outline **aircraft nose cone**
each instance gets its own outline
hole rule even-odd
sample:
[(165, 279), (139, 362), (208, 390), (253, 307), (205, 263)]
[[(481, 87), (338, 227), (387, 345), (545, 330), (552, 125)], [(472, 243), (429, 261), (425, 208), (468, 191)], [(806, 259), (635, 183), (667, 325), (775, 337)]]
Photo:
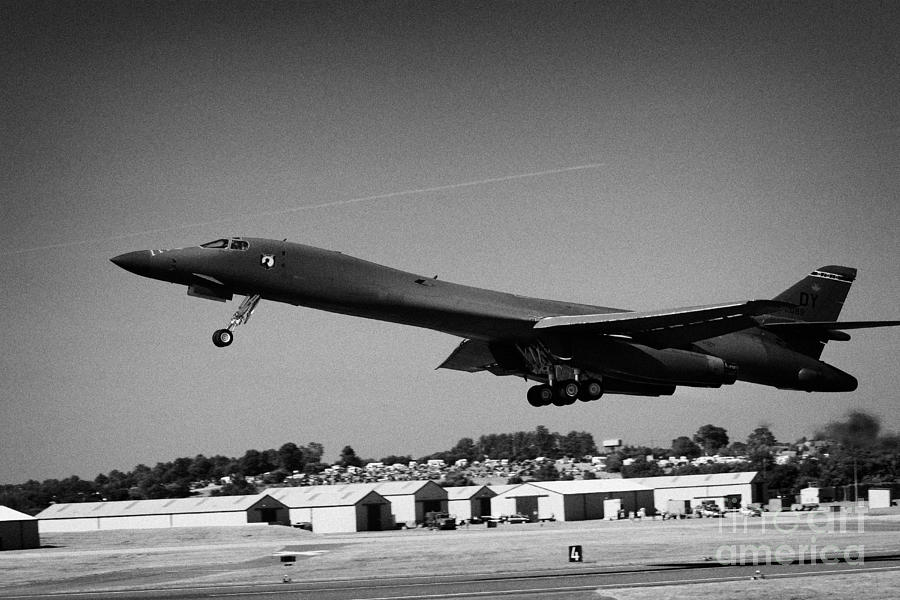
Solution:
[(130, 272), (140, 275), (145, 275), (154, 270), (154, 265), (152, 261), (152, 254), (148, 249), (141, 251), (135, 251), (122, 254), (111, 258), (110, 261), (120, 267)]

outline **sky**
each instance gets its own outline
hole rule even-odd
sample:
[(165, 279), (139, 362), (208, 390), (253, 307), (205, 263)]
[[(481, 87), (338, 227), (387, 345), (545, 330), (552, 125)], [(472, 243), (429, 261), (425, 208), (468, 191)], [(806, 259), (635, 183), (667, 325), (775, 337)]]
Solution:
[(530, 408), (523, 380), (435, 369), (461, 340), (437, 332), (264, 302), (226, 350), (210, 342), (238, 306), (187, 297), (185, 288), (133, 276), (107, 260), (131, 249), (187, 247), (230, 235), (288, 239), (455, 282), (534, 296), (641, 310), (773, 297), (815, 268), (836, 263), (859, 268), (842, 319), (898, 319), (900, 291), (900, 19), (893, 3), (847, 2), (358, 2), (13, 2), (0, 5), (0, 239), (0, 305), (5, 323), (0, 361), (0, 484), (96, 474), (198, 454), (240, 456), (247, 450), (321, 442), (330, 461), (348, 444), (365, 458), (444, 451), (464, 437), (547, 428), (664, 447), (710, 422), (739, 440), (764, 423), (783, 441), (792, 441), (853, 410), (870, 411), (896, 432), (900, 328), (856, 331), (851, 342), (831, 342), (822, 359), (860, 378), (854, 393), (806, 394), (739, 383), (716, 390), (682, 388), (666, 399), (614, 396), (561, 408)]

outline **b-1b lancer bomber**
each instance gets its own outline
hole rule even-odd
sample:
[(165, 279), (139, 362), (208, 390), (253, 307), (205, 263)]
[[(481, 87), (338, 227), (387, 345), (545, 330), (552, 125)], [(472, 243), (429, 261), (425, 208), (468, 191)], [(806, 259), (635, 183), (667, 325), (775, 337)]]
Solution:
[(187, 248), (128, 252), (111, 259), (114, 264), (139, 275), (186, 286), (188, 295), (225, 302), (237, 295), (246, 296), (227, 327), (213, 333), (213, 343), (221, 348), (232, 344), (234, 328), (246, 323), (261, 299), (437, 330), (465, 339), (439, 367), (455, 370), (517, 376), (537, 382), (526, 394), (531, 406), (563, 405), (599, 399), (604, 393), (643, 396), (672, 395), (677, 386), (716, 388), (739, 380), (789, 390), (845, 392), (857, 389), (856, 378), (818, 359), (829, 340), (850, 340), (846, 330), (900, 325), (900, 321), (836, 321), (857, 271), (851, 267), (827, 266), (819, 268), (771, 300), (758, 300), (642, 312), (534, 298), (452, 283), (383, 266), (336, 252), (285, 241), (234, 236)]

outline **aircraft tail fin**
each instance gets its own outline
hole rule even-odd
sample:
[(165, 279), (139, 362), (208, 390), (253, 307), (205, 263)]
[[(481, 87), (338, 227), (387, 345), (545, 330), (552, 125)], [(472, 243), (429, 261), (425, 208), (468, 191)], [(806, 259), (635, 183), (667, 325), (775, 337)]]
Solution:
[(771, 322), (763, 327), (777, 333), (790, 347), (817, 360), (820, 356), (828, 339), (846, 339), (823, 327), (813, 326), (813, 323), (836, 322), (857, 272), (854, 268), (830, 265), (815, 270), (773, 299), (792, 305), (769, 314), (776, 322), (785, 320), (796, 325), (792, 327), (767, 327)]
[(783, 316), (802, 321), (836, 321), (843, 307), (844, 302), (857, 273), (856, 269), (847, 267), (830, 265), (815, 270), (807, 276), (774, 298), (774, 300), (788, 303), (795, 306), (778, 312), (773, 316)]

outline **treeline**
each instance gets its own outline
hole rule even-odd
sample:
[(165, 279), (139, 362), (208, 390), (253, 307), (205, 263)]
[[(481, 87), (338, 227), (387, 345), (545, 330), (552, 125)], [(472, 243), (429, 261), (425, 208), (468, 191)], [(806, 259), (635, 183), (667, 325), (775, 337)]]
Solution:
[[(224, 478), (230, 479), (229, 483), (211, 493), (215, 495), (256, 494), (256, 486), (245, 479), (252, 478), (265, 484), (279, 484), (295, 472), (318, 474), (331, 465), (322, 462), (324, 446), (313, 441), (302, 447), (290, 441), (276, 449), (261, 450), (249, 449), (242, 457), (206, 456), (183, 457), (151, 467), (141, 464), (126, 472), (115, 470), (88, 480), (73, 476), (64, 479), (32, 480), (16, 485), (0, 485), (0, 504), (28, 514), (36, 514), (53, 503), (135, 500), (188, 497), (197, 485), (218, 482)], [(513, 461), (527, 460), (542, 456), (553, 459), (565, 456), (579, 457), (597, 452), (591, 434), (583, 432), (551, 433), (545, 426), (538, 426), (534, 431), (484, 435), (476, 442), (470, 438), (462, 438), (453, 448), (417, 458), (420, 463), (438, 457), (451, 464), (463, 458), (473, 462), (483, 460), (485, 456)], [(399, 463), (407, 464), (413, 459), (411, 455), (390, 455), (377, 460), (360, 458), (350, 446), (345, 446), (334, 464), (342, 466), (361, 466), (369, 462), (381, 462), (388, 465)]]
[(520, 431), (515, 433), (482, 435), (477, 441), (467, 437), (459, 440), (455, 446), (448, 450), (434, 453), (421, 459), (442, 459), (449, 464), (454, 464), (457, 460), (464, 459), (470, 462), (481, 461), (486, 457), (493, 459), (506, 459), (510, 461), (519, 462), (542, 457), (553, 460), (568, 457), (579, 459), (584, 456), (597, 454), (597, 448), (591, 433), (571, 431), (565, 435), (549, 431), (544, 425), (538, 425), (534, 431)]
[(319, 472), (328, 466), (320, 461), (324, 451), (323, 445), (314, 441), (303, 447), (289, 441), (279, 448), (261, 451), (252, 449), (239, 458), (218, 455), (206, 458), (203, 454), (158, 463), (152, 468), (142, 464), (127, 472), (114, 470), (106, 474), (100, 474), (92, 481), (73, 476), (61, 480), (49, 479), (42, 482), (31, 480), (19, 485), (0, 485), (0, 504), (28, 514), (35, 514), (53, 503), (60, 503), (178, 498), (190, 496), (194, 484), (218, 482), (227, 476), (233, 481), (212, 493), (216, 495), (255, 493), (257, 489), (244, 478), (264, 476), (265, 483), (279, 483), (294, 471)]
[[(627, 446), (606, 457), (607, 472), (620, 472), (623, 477), (701, 474), (753, 470), (762, 472), (771, 493), (794, 494), (812, 481), (823, 487), (858, 484), (886, 484), (900, 480), (900, 435), (882, 433), (878, 418), (856, 411), (842, 421), (831, 422), (815, 434), (816, 443), (806, 444), (805, 438), (792, 444), (779, 444), (768, 427), (758, 427), (743, 441), (731, 441), (724, 428), (704, 424), (694, 435), (675, 438), (669, 448)], [(294, 472), (318, 474), (330, 466), (322, 461), (324, 446), (314, 441), (302, 447), (289, 441), (277, 449), (247, 451), (240, 457), (198, 455), (157, 463), (155, 467), (139, 465), (129, 472), (114, 470), (87, 481), (75, 476), (60, 480), (31, 481), (16, 485), (0, 485), (0, 504), (31, 515), (55, 503), (189, 497), (193, 487), (227, 478), (232, 481), (213, 492), (218, 495), (256, 493), (256, 487), (246, 479), (277, 485)], [(464, 458), (471, 464), (487, 457), (521, 463), (543, 457), (552, 460), (568, 457), (576, 460), (598, 454), (592, 434), (573, 431), (563, 435), (539, 425), (534, 431), (483, 435), (476, 440), (462, 437), (452, 448), (417, 458), (420, 463), (433, 459), (443, 459), (449, 466)], [(362, 466), (368, 462), (409, 463), (412, 455), (390, 455), (376, 461), (360, 459), (349, 445), (344, 447), (335, 466)], [(541, 470), (524, 474), (538, 479), (555, 479), (558, 475), (551, 464), (543, 463)], [(776, 456), (788, 447), (802, 450), (797, 456), (776, 464)], [(697, 457), (715, 455), (735, 457), (732, 461), (700, 463)], [(695, 459), (687, 464), (660, 466), (659, 458)], [(467, 482), (464, 472), (448, 474)]]
[[(882, 432), (879, 418), (854, 410), (843, 420), (831, 422), (815, 433), (815, 442), (810, 443), (804, 438), (790, 444), (780, 444), (767, 426), (754, 429), (744, 442), (738, 441), (730, 443), (725, 429), (709, 425), (703, 427), (691, 438), (684, 436), (674, 439), (669, 449), (628, 446), (607, 458), (607, 471), (620, 472), (623, 477), (643, 477), (667, 475), (685, 475), (748, 471), (759, 471), (767, 484), (770, 495), (794, 495), (811, 483), (821, 487), (845, 487), (855, 485), (886, 485), (900, 481), (900, 435)], [(696, 459), (705, 453), (742, 458), (728, 462), (691, 463), (665, 468), (658, 464), (659, 457)], [(797, 454), (776, 462), (776, 457), (787, 448)], [(630, 458), (629, 465), (623, 463)]]

